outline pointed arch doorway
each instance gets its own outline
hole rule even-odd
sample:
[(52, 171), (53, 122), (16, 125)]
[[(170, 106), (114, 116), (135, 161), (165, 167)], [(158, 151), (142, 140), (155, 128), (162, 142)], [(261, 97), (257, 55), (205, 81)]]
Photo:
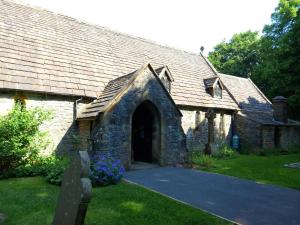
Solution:
[(141, 162), (161, 164), (161, 119), (159, 111), (153, 103), (149, 101), (145, 101), (138, 106), (133, 114), (132, 119), (132, 136), (131, 162)]

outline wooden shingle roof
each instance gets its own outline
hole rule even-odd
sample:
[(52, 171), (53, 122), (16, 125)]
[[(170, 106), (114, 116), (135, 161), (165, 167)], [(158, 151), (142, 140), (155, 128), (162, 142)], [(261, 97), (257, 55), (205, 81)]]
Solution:
[(15, 3), (11, 0), (0, 0), (0, 89), (24, 90), (66, 95), (94, 97), (107, 94), (105, 89), (111, 86), (109, 82), (132, 72), (146, 63), (150, 63), (155, 68), (167, 65), (174, 79), (172, 83), (172, 96), (177, 105), (183, 105), (213, 107), (232, 109), (237, 109), (237, 105), (225, 90), (222, 99), (213, 99), (205, 90), (203, 79), (217, 76), (215, 71), (202, 55), (195, 54), (157, 44), (150, 41), (116, 32), (99, 26), (85, 23), (69, 17), (57, 14), (41, 9)]

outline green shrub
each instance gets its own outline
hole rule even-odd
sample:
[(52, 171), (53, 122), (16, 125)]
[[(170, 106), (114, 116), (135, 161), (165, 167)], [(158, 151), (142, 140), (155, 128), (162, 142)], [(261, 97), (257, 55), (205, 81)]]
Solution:
[(1, 174), (9, 173), (13, 170), (20, 166), (31, 165), (37, 160), (39, 152), (44, 149), (45, 149), (48, 144), (46, 137), (46, 133), (39, 130), (40, 125), (45, 121), (51, 118), (50, 113), (38, 108), (31, 109), (27, 109), (19, 104), (16, 104), (10, 112), (6, 115), (0, 117), (0, 170)]
[(214, 166), (214, 160), (210, 155), (206, 155), (202, 153), (197, 151), (196, 153), (196, 151), (192, 153), (192, 163), (197, 166), (204, 168), (210, 168)]
[(51, 156), (38, 158), (34, 163), (30, 163), (23, 165), (21, 165), (12, 170), (7, 173), (3, 174), (0, 178), (17, 177), (41, 176), (44, 176), (49, 183), (57, 185), (60, 185), (63, 173), (68, 165), (69, 161), (66, 157), (64, 158), (58, 157), (53, 155)]
[(237, 156), (238, 153), (233, 149), (227, 145), (226, 146), (225, 144), (218, 148), (218, 149), (213, 155), (213, 157), (221, 159), (229, 158), (233, 158)]
[(53, 158), (49, 158), (47, 163), (44, 164), (45, 177), (48, 182), (52, 184), (59, 185), (61, 184), (63, 174), (69, 163), (69, 160), (66, 158), (51, 157)]

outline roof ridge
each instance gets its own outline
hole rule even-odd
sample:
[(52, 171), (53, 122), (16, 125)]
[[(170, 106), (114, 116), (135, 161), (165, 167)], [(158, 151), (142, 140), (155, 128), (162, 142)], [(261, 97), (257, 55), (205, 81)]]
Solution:
[(272, 104), (272, 103), (263, 93), (256, 85), (249, 77), (248, 79), (249, 81), (253, 86), (259, 93), (268, 103)]
[[(104, 26), (91, 22), (88, 21), (83, 19), (70, 16), (60, 13), (55, 12), (45, 8), (28, 3), (21, 0), (0, 0), (0, 1), (5, 2), (9, 2), (15, 4), (20, 5), (34, 9), (47, 12), (70, 20), (74, 22), (80, 23), (88, 26), (92, 26), (98, 28), (103, 29), (107, 31), (118, 35), (122, 35), (131, 38), (146, 42), (152, 44), (158, 45), (158, 46), (166, 48), (183, 52), (189, 54), (201, 57), (207, 62), (207, 61), (201, 52), (200, 53), (200, 54), (176, 47), (168, 45), (169, 44), (160, 43), (156, 41), (138, 36), (136, 35), (123, 32)], [(212, 70), (215, 72), (213, 68)]]
[(234, 75), (226, 74), (222, 73), (218, 73), (219, 75), (224, 76), (231, 77), (232, 78), (241, 79), (248, 80), (249, 78), (242, 77)]

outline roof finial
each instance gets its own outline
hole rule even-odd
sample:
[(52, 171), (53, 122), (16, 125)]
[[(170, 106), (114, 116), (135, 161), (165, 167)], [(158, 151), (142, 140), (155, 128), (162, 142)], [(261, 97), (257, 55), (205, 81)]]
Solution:
[(200, 50), (202, 54), (204, 50), (204, 46), (201, 46), (200, 49)]

